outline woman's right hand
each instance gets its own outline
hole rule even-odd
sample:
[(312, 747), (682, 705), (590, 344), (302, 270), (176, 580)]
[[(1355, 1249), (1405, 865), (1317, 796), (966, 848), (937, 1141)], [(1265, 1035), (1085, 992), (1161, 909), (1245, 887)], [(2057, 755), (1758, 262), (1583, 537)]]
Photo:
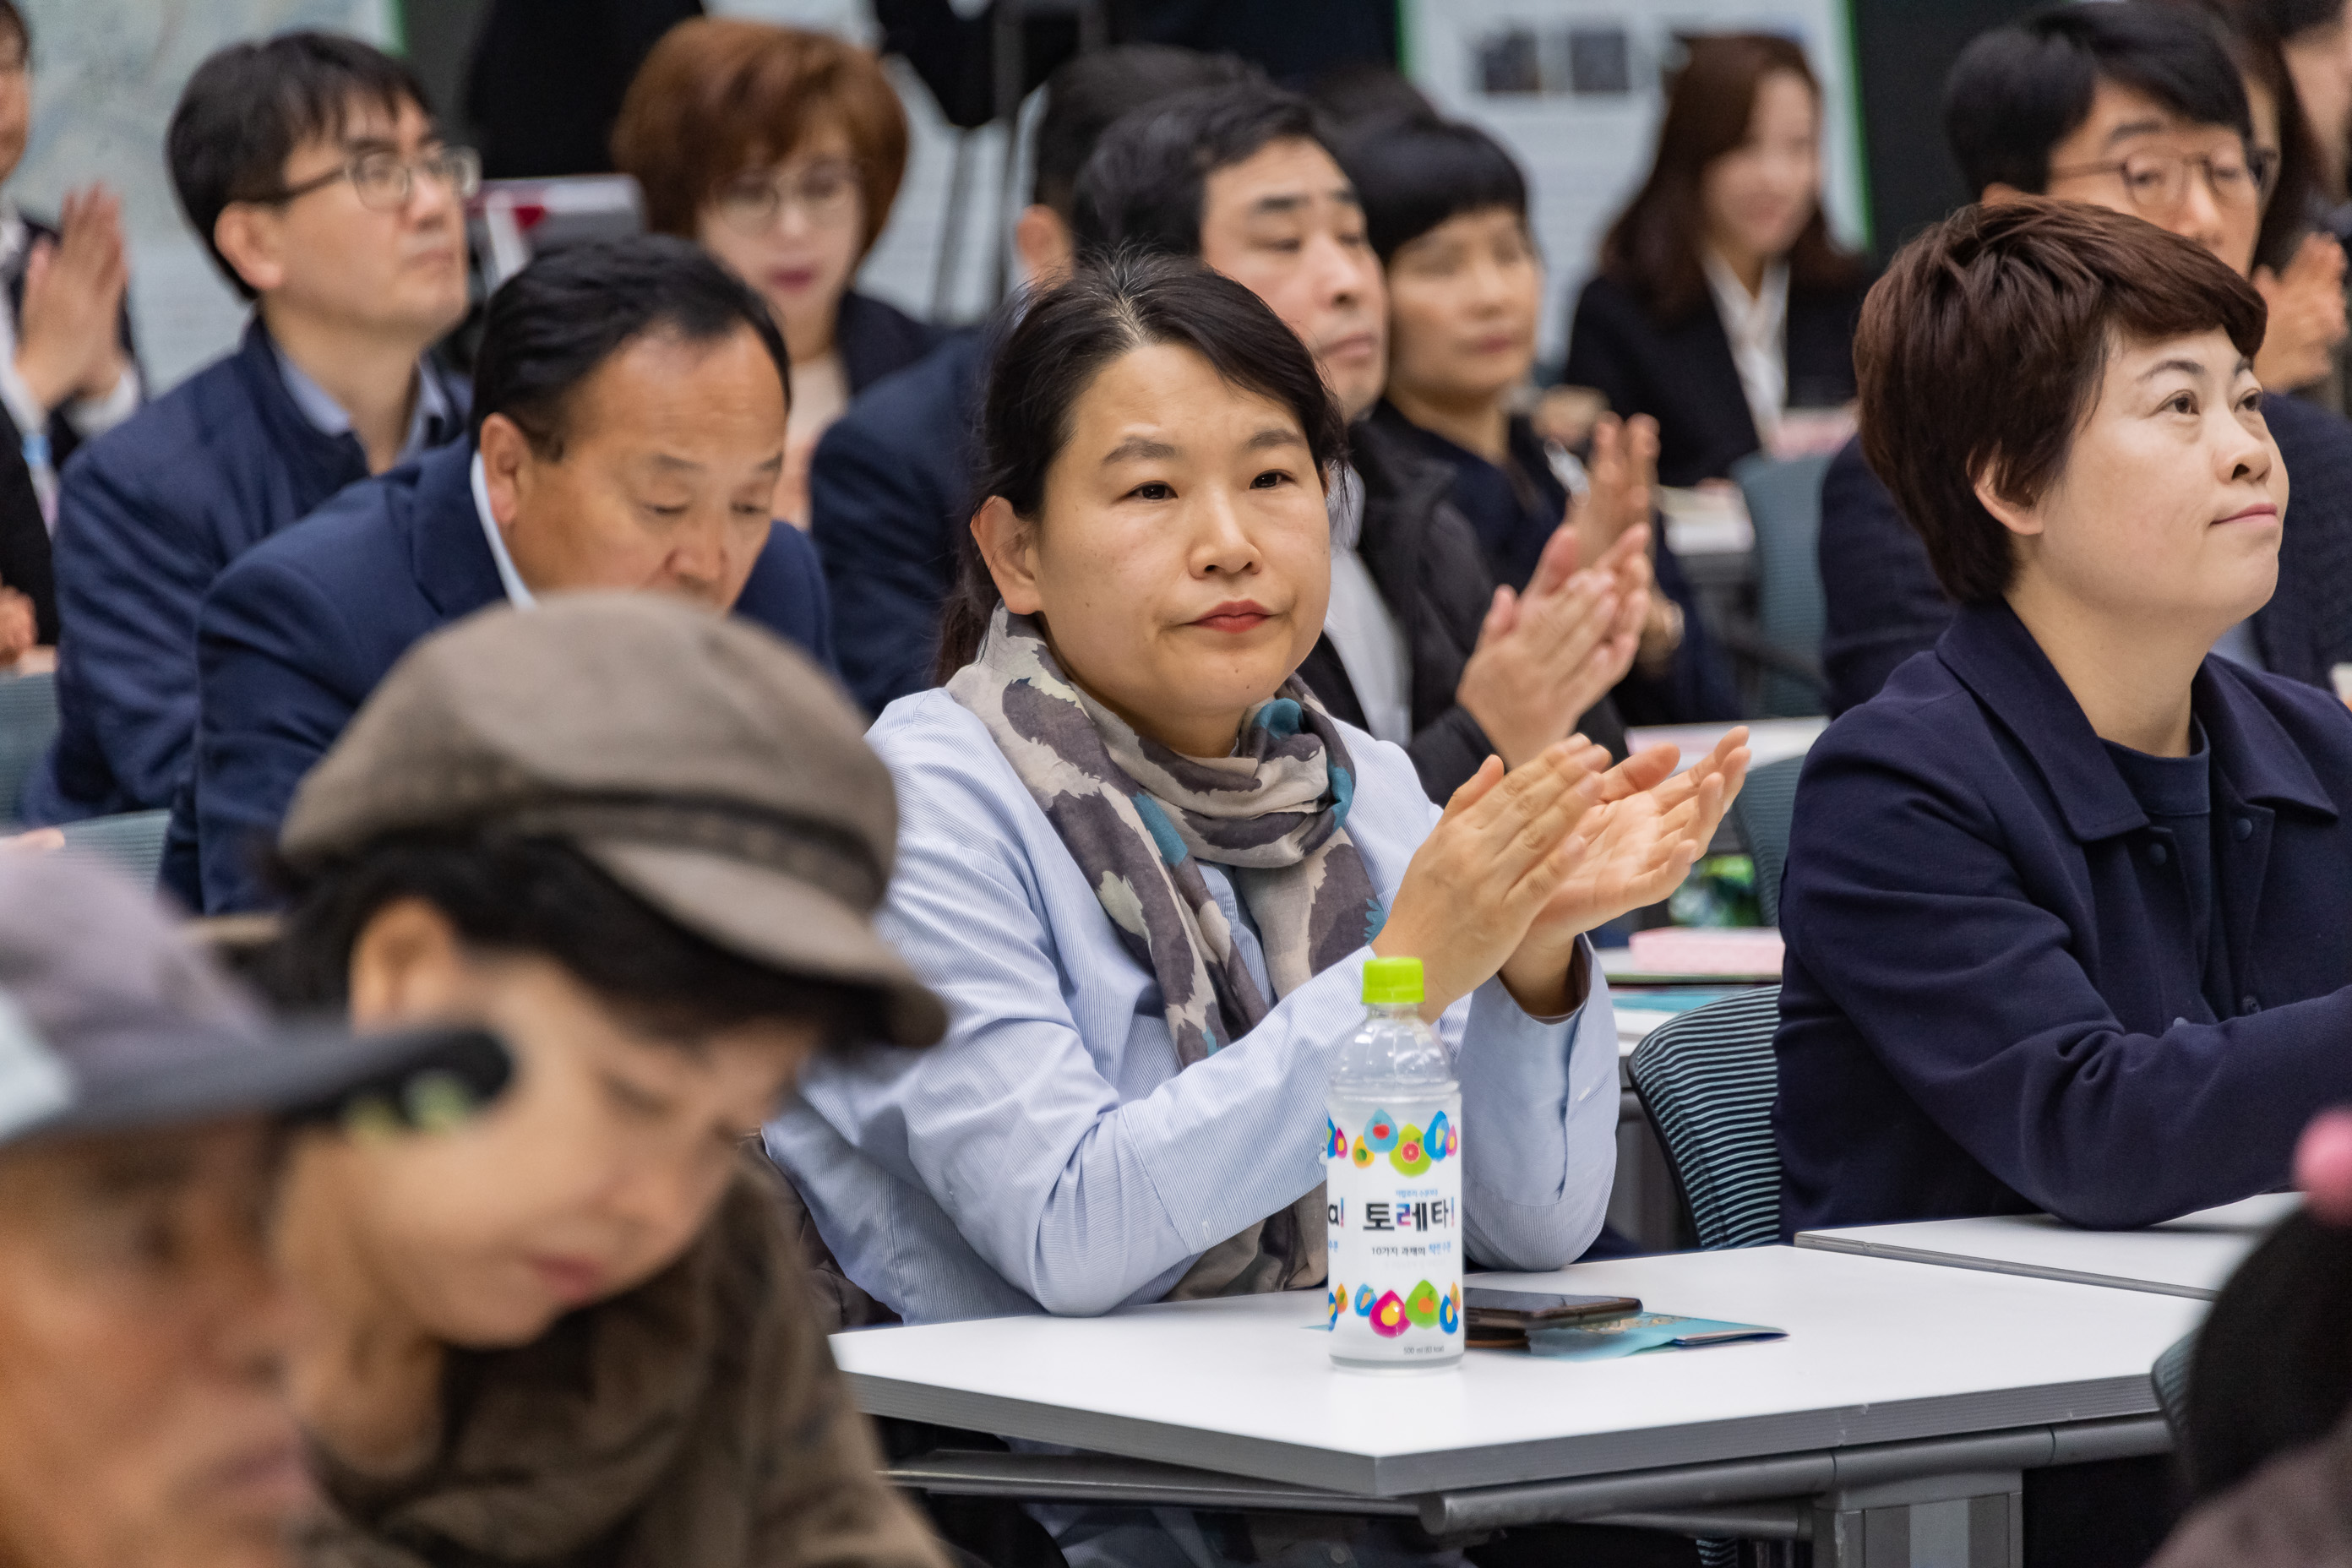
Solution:
[[(1631, 529), (1585, 570), (1574, 570), (1577, 546), (1572, 530), (1564, 526), (1555, 533), (1524, 595), (1499, 586), (1456, 689), (1456, 701), (1475, 720), (1505, 763), (1515, 769), (1568, 736), (1580, 718), (1623, 678), (1633, 662), (1648, 607), (1647, 528)], [(1642, 572), (1626, 570), (1635, 553), (1642, 554)]]
[(1494, 756), (1452, 796), (1435, 827), (1412, 857), (1382, 929), (1370, 944), (1376, 955), (1420, 957), (1424, 977), (1423, 1016), (1433, 1022), (1447, 1005), (1491, 978), (1525, 939), (1531, 924), (1563, 885), (1580, 857), (1575, 828), (1600, 797), (1611, 759), (1605, 750), (1577, 735), (1508, 773)]

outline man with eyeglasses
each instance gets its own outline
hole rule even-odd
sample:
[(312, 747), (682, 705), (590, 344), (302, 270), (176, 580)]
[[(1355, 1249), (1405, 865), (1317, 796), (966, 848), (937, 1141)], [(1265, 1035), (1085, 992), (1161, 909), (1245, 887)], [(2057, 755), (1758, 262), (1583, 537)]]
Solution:
[[(2251, 272), (2273, 161), (2255, 144), (2244, 83), (2212, 24), (2189, 7), (2127, 0), (2057, 6), (1978, 37), (1957, 60), (1946, 82), (1947, 143), (1969, 184), (1987, 204), (2042, 194), (2133, 215), (2205, 247), (2243, 276)], [(2327, 689), (2333, 665), (2352, 660), (2352, 422), (2305, 400), (2273, 390), (2264, 397), (2265, 420), (2294, 482), (2273, 597), (2225, 637), (2213, 651), (2243, 664)], [(1822, 659), (1833, 716), (1870, 700), (1902, 662), (1934, 647), (1956, 613), (1935, 579), (1924, 545), (1862, 458), (1858, 439), (1838, 453), (1822, 484), (1819, 558), (1827, 609)]]
[[(28, 782), (18, 815), (38, 824), (168, 806), (189, 781), (196, 703), (195, 626), (198, 605), (215, 578), (236, 558), (348, 486), (464, 434), (467, 390), (430, 362), (426, 350), (460, 320), (467, 304), (463, 204), (480, 178), (473, 153), (444, 145), (409, 68), (356, 39), (301, 31), (221, 50), (198, 68), (183, 94), (167, 133), (168, 163), (183, 209), (228, 280), (256, 309), (241, 346), (82, 450), (62, 475), (54, 553), (60, 624), (58, 740)], [(194, 887), (194, 843), (174, 841), (166, 880)]]

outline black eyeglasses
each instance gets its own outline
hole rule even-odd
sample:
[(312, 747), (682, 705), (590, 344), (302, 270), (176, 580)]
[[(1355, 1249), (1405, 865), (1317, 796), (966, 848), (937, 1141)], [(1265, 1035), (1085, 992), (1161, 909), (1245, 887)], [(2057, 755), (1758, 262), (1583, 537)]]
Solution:
[(397, 211), (409, 202), (420, 175), (445, 185), (460, 200), (473, 196), (481, 185), (480, 154), (470, 148), (440, 148), (409, 160), (386, 148), (356, 154), (339, 168), (299, 184), (247, 199), (266, 205), (282, 205), (348, 178), (362, 205), (375, 211)]

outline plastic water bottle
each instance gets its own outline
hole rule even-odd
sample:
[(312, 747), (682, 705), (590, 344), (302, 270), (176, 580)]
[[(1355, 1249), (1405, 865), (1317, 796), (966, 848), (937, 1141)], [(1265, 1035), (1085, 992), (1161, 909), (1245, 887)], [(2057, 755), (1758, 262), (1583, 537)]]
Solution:
[(1374, 958), (1363, 973), (1364, 1025), (1342, 1048), (1329, 1083), (1326, 1140), (1330, 1353), (1335, 1365), (1351, 1370), (1405, 1371), (1454, 1366), (1463, 1354), (1461, 1162), (1461, 1096), (1447, 1051), (1418, 1011), (1424, 997), (1423, 966), (1418, 958)]

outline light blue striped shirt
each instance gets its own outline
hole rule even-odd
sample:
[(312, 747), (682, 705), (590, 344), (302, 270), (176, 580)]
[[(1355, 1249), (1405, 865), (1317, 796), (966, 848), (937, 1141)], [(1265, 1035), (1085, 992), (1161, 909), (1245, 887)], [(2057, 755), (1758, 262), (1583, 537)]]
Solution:
[[(767, 1148), (800, 1188), (824, 1238), (853, 1280), (914, 1322), (1045, 1311), (1082, 1315), (1162, 1297), (1205, 1249), (1294, 1201), (1319, 1182), (1328, 1064), (1360, 1022), (1361, 950), (1280, 1000), (1257, 1027), (1208, 1059), (1180, 1072), (1154, 978), (1128, 953), (1081, 870), (979, 721), (940, 689), (892, 703), (867, 737), (894, 773), (901, 815), (898, 861), (880, 927), (951, 1009), (949, 1037), (928, 1052), (881, 1048), (852, 1062), (823, 1058), (807, 1071), (799, 1100), (767, 1129)], [(1500, 1268), (1547, 1270), (1575, 1258), (1599, 1230), (1611, 1190), (1618, 1107), (1616, 1029), (1596, 963), (1592, 994), (1575, 1016), (1549, 1024), (1525, 1015), (1496, 981), (1449, 1008), (1441, 1025), (1464, 1084), (1465, 1234), (1472, 1260)], [(1383, 900), (1392, 900), (1409, 858), (1437, 818), (1403, 750), (1343, 725), (1359, 779), (1348, 827)], [(1205, 865), (1221, 903), (1240, 913), (1221, 875)], [(1252, 936), (1244, 955), (1262, 967)]]

